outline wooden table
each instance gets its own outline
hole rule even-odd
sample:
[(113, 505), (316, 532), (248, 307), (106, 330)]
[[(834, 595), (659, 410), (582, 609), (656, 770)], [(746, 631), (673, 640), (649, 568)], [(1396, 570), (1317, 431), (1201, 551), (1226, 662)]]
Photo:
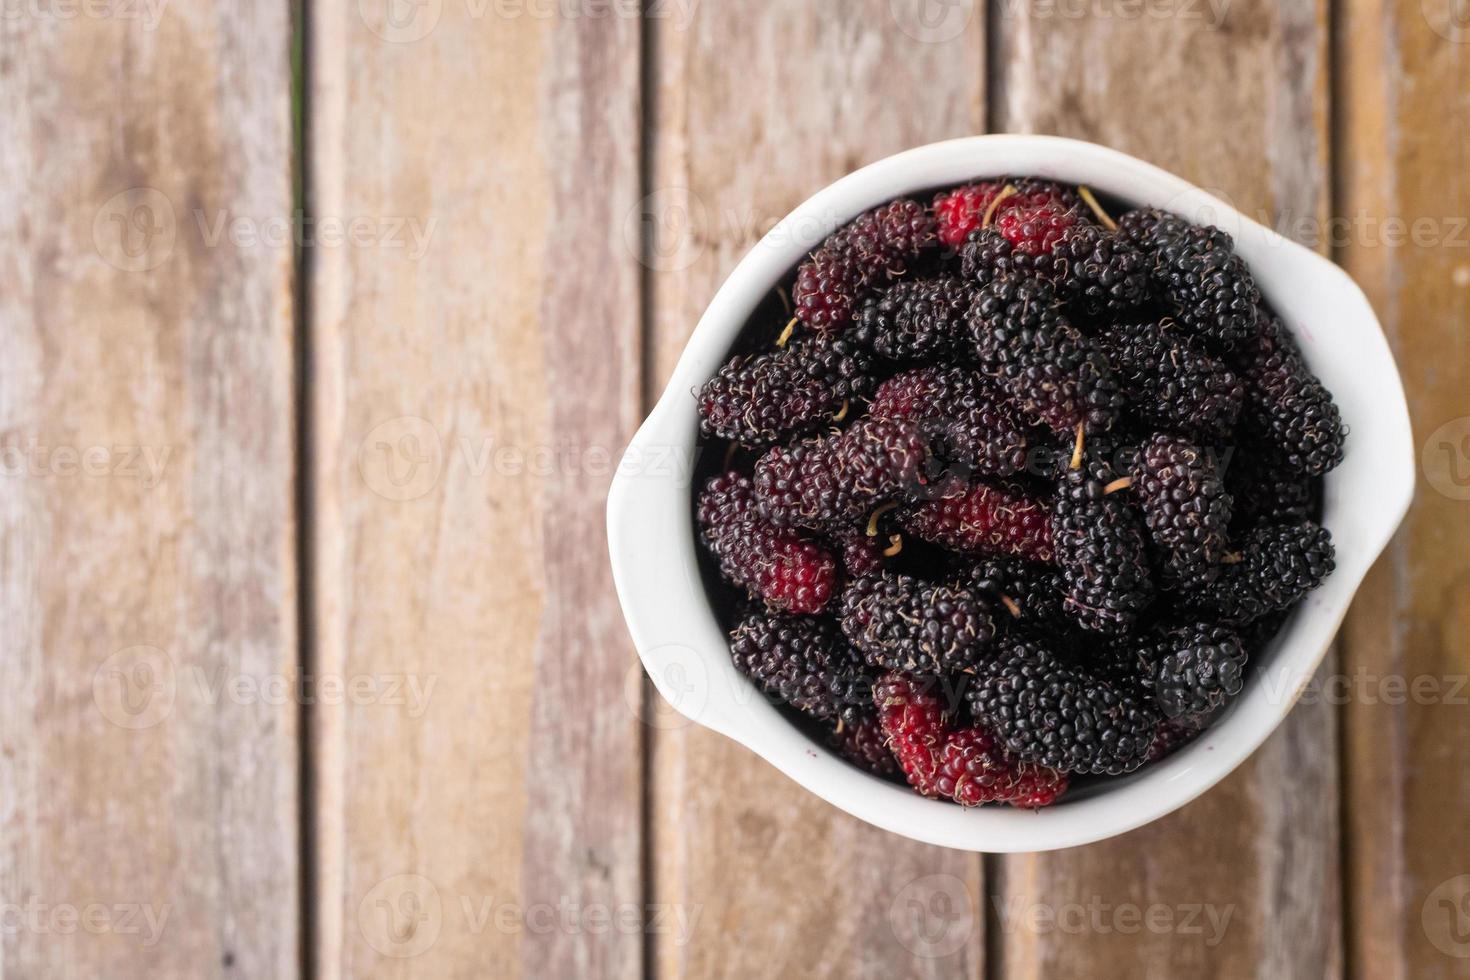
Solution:
[[(14, 0), (0, 20), (0, 447), (0, 614), (7, 636), (0, 689), (0, 975), (8, 977), (1329, 977), (1470, 978), (1469, 692), (1470, 472), (1470, 18), (1462, 0), (990, 0), (650, 0), (644, 20), (612, 0), (348, 0), (307, 6), (232, 0)], [(1053, 132), (1095, 140), (1159, 162), (1332, 254), (1369, 292), (1399, 357), (1423, 449), (1421, 495), (1404, 528), (1363, 589), (1324, 676), (1345, 681), (1301, 707), (1250, 763), (1194, 805), (1123, 838), (1061, 853), (993, 859), (917, 845), (846, 818), (722, 737), (680, 723), (645, 689), (610, 585), (602, 506), (611, 469), (716, 285), (757, 237), (807, 194), (858, 165), (917, 143), (984, 131)], [(1397, 703), (1386, 683), (1423, 677), (1440, 693)]]

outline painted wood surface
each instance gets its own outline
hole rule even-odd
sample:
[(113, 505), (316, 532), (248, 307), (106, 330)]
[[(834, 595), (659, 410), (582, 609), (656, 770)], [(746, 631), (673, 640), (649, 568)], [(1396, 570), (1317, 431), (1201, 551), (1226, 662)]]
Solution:
[[(642, 910), (640, 723), (622, 694), (632, 656), (605, 562), (603, 504), (614, 461), (639, 418), (640, 266), (619, 225), (639, 197), (639, 21), (627, 18), (569, 20), (447, 2), (412, 9), (367, 4), (318, 9), (311, 25), (311, 211), (375, 223), (380, 236), (363, 247), (316, 250), (310, 268), (314, 643), (317, 669), (350, 679), (405, 677), (425, 693), (421, 703), (323, 705), (313, 718), (318, 934), (316, 976), (637, 976), (643, 959), (643, 931), (582, 921), (582, 908)], [(403, 247), (385, 237), (397, 225)]]
[[(851, 169), (911, 145), (983, 129), (983, 17), (965, 4), (926, 22), (922, 3), (878, 1), (832, 6), (795, 1), (759, 5), (703, 4), (688, 26), (659, 22), (652, 69), (657, 85), (651, 111), (653, 210), (666, 216), (651, 251), (653, 388), (659, 390), (708, 298), (740, 257), (770, 226), (813, 191)], [(651, 852), (655, 901), (698, 911), (700, 926), (686, 943), (665, 935), (656, 944), (656, 973), (663, 977), (980, 976), (983, 967), (984, 921), (979, 858), (894, 838), (828, 806), (723, 736), (675, 722), (656, 731), (652, 767)]]
[(102, 17), (76, 6), (6, 5), (0, 29), (0, 421), (0, 617), (5, 629), (0, 712), (0, 976), (291, 976), (300, 966), (297, 679), (291, 208), (290, 21), (286, 6), (203, 2), (169, 7), (137, 4)]
[[(1120, 839), (1054, 854), (1006, 859), (997, 893), (1014, 926), (1004, 926), (1002, 976), (1031, 977), (1078, 974), (1171, 977), (1186, 973), (1223, 976), (1332, 977), (1342, 973), (1336, 727), (1331, 704), (1299, 705), (1287, 722), (1247, 764), (1196, 803)], [(1049, 132), (1099, 141), (1159, 163), (1290, 234), (1297, 223), (1320, 228), (1327, 216), (1330, 194), (1326, 10), (1310, 3), (1235, 2), (1214, 7), (1186, 3), (1153, 5), (1147, 15), (1066, 19), (1037, 4), (1002, 9), (1000, 125), (1007, 130)], [(1023, 914), (1032, 905), (1053, 911), (1057, 927), (1032, 928)]]
[(1380, 315), (1400, 366), (1420, 452), (1419, 493), (1403, 529), (1360, 591), (1342, 635), (1345, 701), (1343, 716), (1346, 916), (1350, 975), (1359, 980), (1470, 977), (1470, 839), (1463, 818), (1470, 800), (1470, 685), (1470, 649), (1462, 640), (1470, 583), (1470, 344), (1464, 327), (1470, 314), (1470, 145), (1464, 136), (1470, 121), (1470, 18), (1464, 4), (1346, 2), (1337, 22), (1339, 153), (1333, 244), (1340, 260), (1364, 288)]

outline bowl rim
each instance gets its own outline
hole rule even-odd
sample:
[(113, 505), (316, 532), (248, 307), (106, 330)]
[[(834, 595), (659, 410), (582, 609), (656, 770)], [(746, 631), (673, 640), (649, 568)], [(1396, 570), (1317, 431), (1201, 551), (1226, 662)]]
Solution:
[[(741, 258), (713, 297), (688, 341), (660, 398), (626, 449), (608, 492), (608, 541), (615, 586), (643, 668), (679, 715), (740, 742), (807, 789), (857, 818), (918, 841), (978, 852), (1033, 852), (1075, 846), (1119, 835), (1161, 817), (1197, 798), (1242, 764), (1283, 721), (1321, 664), (1358, 586), (1399, 525), (1412, 501), (1415, 467), (1414, 443), (1401, 379), (1381, 326), (1361, 289), (1330, 260), (1251, 219), (1217, 196), (1142, 160), (1100, 145), (1061, 137), (997, 134), (931, 143), (881, 159), (833, 182), (793, 209)], [(1027, 174), (1083, 184), (1134, 206), (1154, 205), (1230, 231), (1262, 290), (1337, 400), (1350, 433), (1344, 463), (1324, 479), (1323, 519), (1337, 546), (1337, 571), (1304, 600), (1264, 653), (1245, 691), (1204, 734), (1169, 758), (1035, 812), (999, 807), (960, 808), (869, 775), (815, 743), (765, 700), (734, 668), (699, 571), (689, 491), (698, 450), (694, 390), (714, 373), (761, 300), (825, 235), (863, 211), (906, 194), (1007, 174)], [(683, 722), (662, 717), (643, 721), (663, 728)]]

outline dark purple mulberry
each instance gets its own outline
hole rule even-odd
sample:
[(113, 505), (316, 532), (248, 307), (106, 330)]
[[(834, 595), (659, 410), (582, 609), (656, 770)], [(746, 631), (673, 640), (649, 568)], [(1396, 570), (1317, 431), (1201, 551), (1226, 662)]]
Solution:
[(750, 445), (761, 445), (826, 426), (848, 400), (869, 396), (876, 384), (872, 358), (861, 346), (845, 338), (813, 336), (796, 339), (789, 347), (750, 356), (735, 356), (703, 386), (698, 396), (702, 434)]
[(842, 331), (849, 326), (861, 300), (871, 291), (902, 275), (937, 243), (937, 229), (932, 214), (916, 201), (901, 199), (862, 215), (834, 233), (799, 267), (792, 295), (798, 319), (810, 329), (822, 332)]
[(1058, 490), (1052, 514), (1052, 539), (1068, 592), (1064, 607), (1085, 629), (1115, 634), (1129, 631), (1153, 597), (1153, 586), (1146, 558), (1143, 528), (1127, 501), (1127, 494), (1115, 491), (1114, 473), (1103, 464), (1089, 464), (1067, 472)]
[(1159, 322), (1120, 323), (1099, 334), (1096, 341), (1139, 420), (1148, 426), (1218, 440), (1228, 435), (1236, 423), (1244, 396), (1244, 386), (1239, 377), (1182, 332), (1172, 319)]
[(916, 419), (930, 439), (933, 452), (947, 461), (984, 475), (1005, 476), (1021, 471), (1027, 463), (1027, 429), (997, 389), (983, 376), (964, 367), (945, 367), (936, 365), (907, 371), (886, 380), (877, 390), (869, 413), (874, 417)]
[(1001, 276), (978, 292), (968, 316), (972, 352), (982, 373), (996, 381), (1023, 414), (1059, 432), (1070, 432), (1080, 423), (1091, 429), (1106, 430), (1113, 424), (1124, 401), (1105, 358), (1059, 311), (1054, 290), (1048, 283), (1033, 276)]
[(1193, 225), (1182, 218), (1152, 209), (1127, 213), (1119, 221), (1119, 233), (1147, 255), (1152, 290), (1169, 306), (1185, 330), (1219, 349), (1231, 349), (1248, 339), (1255, 331), (1255, 310), (1261, 295), (1245, 262), (1234, 251), (1231, 236), (1215, 227)]
[(1295, 342), (1278, 319), (1263, 314), (1258, 335), (1239, 353), (1240, 369), (1246, 385), (1246, 399), (1242, 417), (1243, 435), (1254, 443), (1276, 447), (1287, 466), (1306, 475), (1319, 476), (1337, 466), (1343, 458), (1345, 434), (1338, 409), (1328, 391), (1306, 365)]
[(1213, 458), (1205, 451), (1181, 437), (1159, 434), (1145, 444), (1139, 458), (1131, 491), (1141, 503), (1147, 530), (1161, 557), (1165, 582), (1187, 589), (1206, 585), (1217, 577), (1228, 543), (1231, 502)]
[(843, 593), (841, 619), (843, 633), (874, 668), (922, 674), (948, 673), (970, 669), (983, 658), (994, 636), (994, 625), (987, 606), (962, 586), (926, 583), (906, 575), (888, 573), (851, 582)]

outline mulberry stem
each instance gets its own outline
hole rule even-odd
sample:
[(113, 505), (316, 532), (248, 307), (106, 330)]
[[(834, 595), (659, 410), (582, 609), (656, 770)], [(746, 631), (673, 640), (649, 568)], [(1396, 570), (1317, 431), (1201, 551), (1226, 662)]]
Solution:
[(882, 515), (891, 510), (895, 509), (899, 504), (895, 501), (890, 501), (878, 507), (870, 516), (866, 529), (866, 536), (875, 538), (878, 534), (878, 524)]
[(1103, 208), (1089, 188), (1084, 185), (1078, 185), (1078, 194), (1093, 212), (1104, 227), (1111, 231), (1117, 230), (1117, 224)]
[(988, 206), (982, 218), (981, 228), (988, 228), (991, 224), (999, 205), (1008, 198), (1018, 193), (1015, 186), (1007, 183)]

